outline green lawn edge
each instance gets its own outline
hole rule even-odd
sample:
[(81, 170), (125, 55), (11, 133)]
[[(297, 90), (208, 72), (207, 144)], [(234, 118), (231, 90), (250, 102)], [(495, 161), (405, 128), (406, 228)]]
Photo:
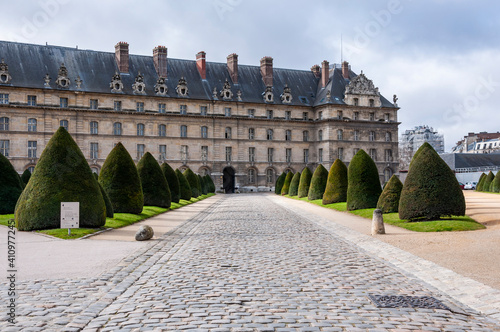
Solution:
[[(115, 213), (113, 218), (106, 218), (106, 222), (104, 226), (100, 228), (85, 228), (71, 229), (71, 235), (68, 235), (68, 229), (52, 229), (36, 231), (36, 232), (62, 239), (77, 239), (87, 235), (93, 234), (110, 228), (114, 229), (124, 227), (144, 220), (175, 209), (198, 202), (207, 198), (216, 195), (210, 192), (210, 194), (202, 195), (197, 198), (192, 198), (188, 201), (182, 199), (177, 203), (172, 202), (170, 208), (163, 208), (152, 206), (144, 206), (143, 210), (141, 214)], [(8, 214), (6, 215), (0, 215), (0, 225), (8, 226), (8, 219), (14, 219), (14, 214)]]
[[(448, 218), (442, 218), (438, 220), (429, 221), (413, 222), (399, 219), (398, 213), (389, 213), (383, 215), (384, 219), (384, 223), (417, 232), (437, 232), (470, 231), (474, 230), (485, 229), (486, 227), (468, 216), (451, 216)], [(326, 208), (342, 212), (350, 213), (367, 219), (372, 219), (374, 208), (357, 210), (351, 211), (347, 211), (347, 203), (345, 202), (323, 205), (321, 199), (310, 201), (306, 197), (300, 198), (293, 196), (285, 195), (284, 197), (307, 202)]]

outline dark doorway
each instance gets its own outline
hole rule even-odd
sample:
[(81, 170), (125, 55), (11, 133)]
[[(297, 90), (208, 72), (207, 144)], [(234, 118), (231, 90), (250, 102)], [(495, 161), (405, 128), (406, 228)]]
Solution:
[(235, 187), (235, 170), (231, 167), (225, 167), (223, 171), (223, 188), (226, 194), (230, 193), (234, 193)]

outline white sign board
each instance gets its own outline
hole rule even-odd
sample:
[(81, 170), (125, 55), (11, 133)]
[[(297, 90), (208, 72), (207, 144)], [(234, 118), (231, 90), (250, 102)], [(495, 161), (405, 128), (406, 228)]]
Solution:
[(79, 228), (79, 202), (61, 202), (61, 228)]

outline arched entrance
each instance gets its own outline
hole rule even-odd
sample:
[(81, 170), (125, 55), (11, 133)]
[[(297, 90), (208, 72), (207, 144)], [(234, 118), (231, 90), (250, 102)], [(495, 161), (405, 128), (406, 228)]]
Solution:
[(234, 193), (235, 189), (235, 170), (231, 167), (225, 167), (223, 171), (223, 188), (226, 194), (227, 193)]

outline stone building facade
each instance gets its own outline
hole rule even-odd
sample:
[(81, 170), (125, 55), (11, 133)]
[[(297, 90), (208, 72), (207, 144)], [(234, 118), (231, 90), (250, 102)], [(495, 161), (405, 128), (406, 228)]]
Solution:
[(320, 162), (328, 169), (337, 157), (347, 164), (359, 149), (364, 149), (376, 162), (382, 182), (398, 171), (398, 128), (396, 96), (390, 103), (363, 73), (356, 75), (347, 62), (332, 66), (326, 61), (305, 71), (273, 68), (273, 58), (263, 57), (259, 66), (239, 65), (237, 54), (228, 55), (226, 63), (207, 62), (205, 52), (199, 52), (194, 60), (170, 59), (166, 47), (158, 46), (153, 51), (153, 56), (129, 55), (129, 44), (122, 42), (117, 44), (113, 53), (8, 42), (0, 42), (0, 152), (8, 157), (18, 172), (34, 167), (48, 141), (59, 126), (65, 126), (78, 144), (94, 171), (98, 172), (115, 143), (122, 142), (136, 162), (149, 150), (160, 163), (167, 162), (175, 169), (189, 167), (195, 172), (211, 175), (218, 189), (248, 191), (272, 191), (277, 175), (285, 171), (299, 172), (308, 165), (312, 171)]

